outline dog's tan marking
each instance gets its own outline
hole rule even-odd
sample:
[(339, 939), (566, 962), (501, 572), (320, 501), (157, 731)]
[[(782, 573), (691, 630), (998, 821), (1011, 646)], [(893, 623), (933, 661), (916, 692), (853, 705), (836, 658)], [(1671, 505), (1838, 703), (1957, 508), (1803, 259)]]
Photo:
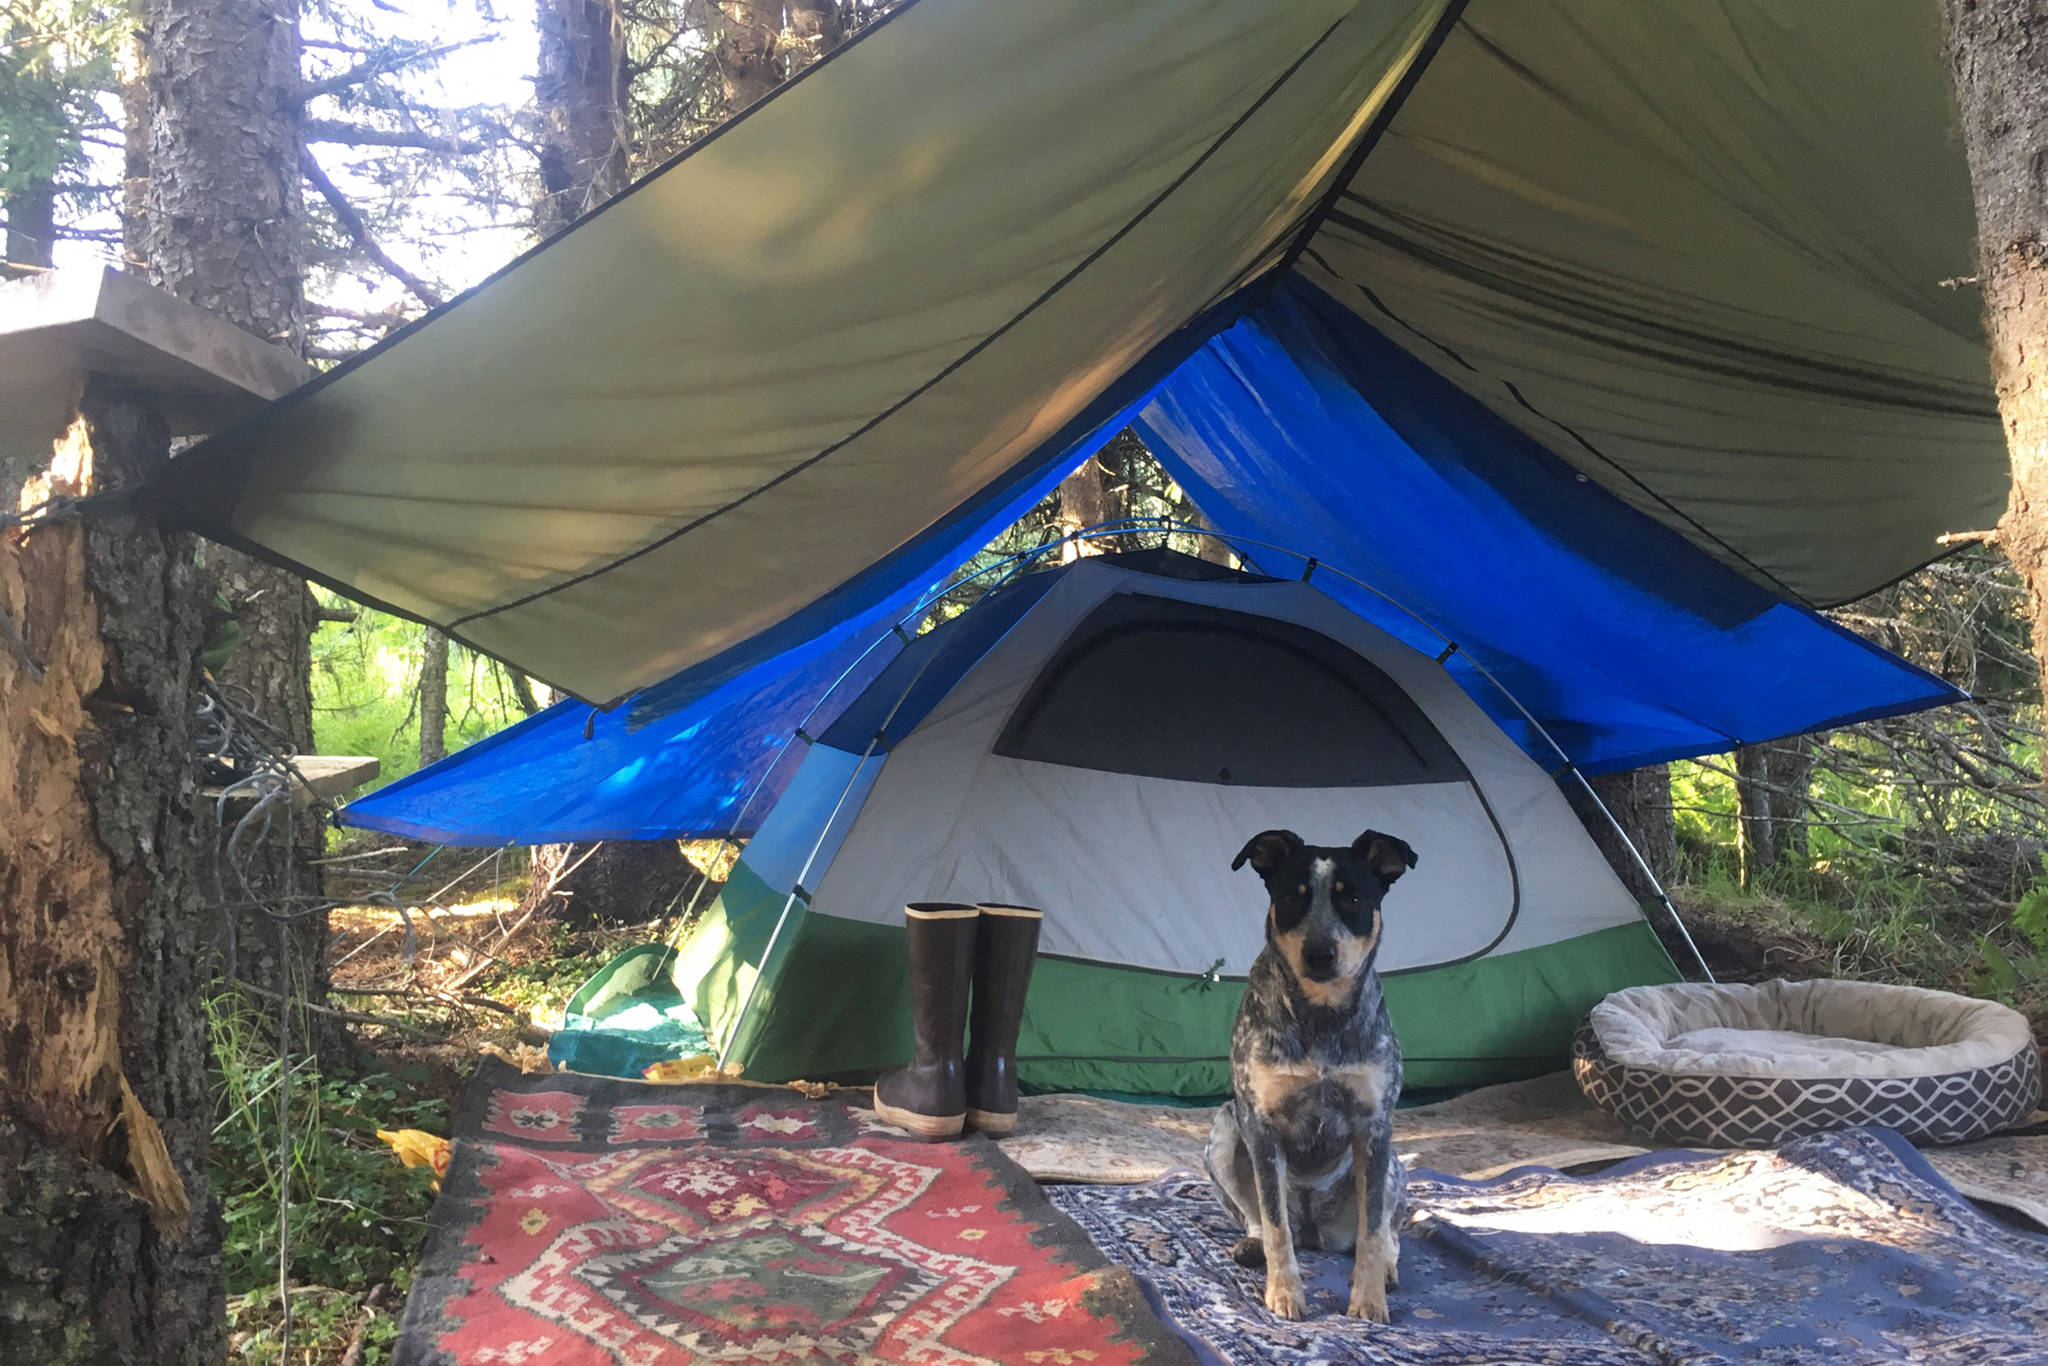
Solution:
[(1386, 1092), (1387, 1070), (1382, 1064), (1375, 1062), (1362, 1062), (1332, 1067), (1323, 1074), (1326, 1078), (1341, 1085), (1355, 1097), (1367, 1112), (1376, 1111), (1381, 1105)]
[[(1369, 1218), (1371, 1209), (1369, 1140), (1362, 1129), (1354, 1133), (1353, 1172), (1358, 1223), (1347, 1315), (1378, 1323), (1388, 1323), (1387, 1289), (1394, 1283), (1398, 1243), (1391, 1229), (1392, 1209), (1382, 1207), (1380, 1224), (1376, 1228)], [(1341, 1069), (1346, 1073), (1378, 1073), (1374, 1087), (1384, 1086), (1384, 1069), (1368, 1065), (1362, 1067)]]
[(1280, 1317), (1293, 1320), (1305, 1319), (1307, 1312), (1306, 1299), (1291, 1238), (1287, 1229), (1267, 1223), (1262, 1230), (1262, 1239), (1266, 1262), (1265, 1304), (1270, 1311)]
[(1269, 1062), (1253, 1059), (1248, 1062), (1246, 1068), (1248, 1087), (1255, 1106), (1261, 1113), (1274, 1113), (1297, 1090), (1318, 1081), (1323, 1073), (1313, 1064)]

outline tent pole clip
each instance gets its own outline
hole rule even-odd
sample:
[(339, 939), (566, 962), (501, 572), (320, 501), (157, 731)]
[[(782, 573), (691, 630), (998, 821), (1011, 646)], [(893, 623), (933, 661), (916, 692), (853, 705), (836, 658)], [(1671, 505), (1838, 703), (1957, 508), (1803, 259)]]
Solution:
[(794, 738), (808, 745), (816, 744), (816, 739), (804, 727), (800, 726), (794, 729)]
[(1459, 652), (1459, 644), (1455, 641), (1449, 641), (1435, 658), (1435, 662), (1441, 665), (1454, 655)]
[(906, 647), (912, 642), (912, 638), (900, 621), (891, 625), (891, 630)]
[(1319, 562), (1317, 558), (1311, 556), (1306, 559), (1300, 581), (1306, 583), (1310, 581), (1314, 573), (1319, 566)]

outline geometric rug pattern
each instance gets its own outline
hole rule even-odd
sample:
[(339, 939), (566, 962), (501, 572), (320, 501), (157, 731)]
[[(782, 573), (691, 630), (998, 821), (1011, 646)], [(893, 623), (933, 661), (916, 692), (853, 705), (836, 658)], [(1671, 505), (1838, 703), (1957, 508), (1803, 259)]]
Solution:
[(1310, 1317), (1300, 1323), (1276, 1318), (1262, 1304), (1263, 1273), (1238, 1266), (1228, 1254), (1239, 1233), (1202, 1175), (1176, 1172), (1146, 1185), (1071, 1185), (1048, 1193), (1108, 1253), (1133, 1269), (1154, 1305), (1204, 1362), (1222, 1366), (1461, 1366), (1484, 1362), (1592, 1366), (1902, 1362), (1926, 1366), (2048, 1362), (2048, 1239), (1995, 1224), (1963, 1199), (1896, 1133), (1864, 1129), (1800, 1138), (1773, 1150), (1724, 1153), (1660, 1152), (1626, 1160), (1590, 1178), (1525, 1167), (1482, 1182), (1412, 1171), (1408, 1190), (1414, 1219), (1403, 1235), (1399, 1287), (1388, 1295), (1392, 1322), (1379, 1327), (1343, 1317), (1350, 1256), (1300, 1253)]
[(467, 1096), (429, 1240), (402, 1323), (397, 1366), (683, 1366), (687, 1363), (840, 1363), (882, 1366), (1167, 1366), (1190, 1358), (1145, 1304), (1130, 1274), (1101, 1255), (1017, 1167), (984, 1141), (923, 1145), (838, 1102), (809, 1100), (786, 1088), (721, 1085), (660, 1086), (560, 1074), (530, 1078), (488, 1059)]

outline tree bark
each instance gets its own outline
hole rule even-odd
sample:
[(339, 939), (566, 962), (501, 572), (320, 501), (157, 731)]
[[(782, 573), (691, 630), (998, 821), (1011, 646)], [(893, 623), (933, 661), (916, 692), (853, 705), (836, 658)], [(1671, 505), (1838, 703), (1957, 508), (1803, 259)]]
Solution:
[(782, 75), (776, 56), (781, 30), (781, 5), (752, 0), (719, 0), (720, 22), (713, 56), (721, 80), (727, 116), (734, 116), (770, 93), (781, 81)]
[(2048, 241), (2048, 4), (2041, 0), (1942, 0), (1948, 35), (1947, 51), (1956, 86), (1978, 225), (1978, 287), (1983, 297), (1992, 374), (2008, 444), (2012, 481), (2007, 510), (1997, 526), (1998, 542), (2027, 586), (2035, 655), (2048, 693)]
[(704, 878), (683, 856), (678, 840), (663, 839), (540, 846), (535, 849), (531, 885), (521, 910), (547, 909), (556, 923), (579, 929), (602, 925), (644, 924), (662, 916), (682, 895), (694, 890)]
[[(1099, 458), (1091, 457), (1062, 481), (1058, 488), (1059, 522), (1064, 532), (1069, 535), (1100, 524), (1120, 515), (1110, 486), (1111, 474)], [(1097, 553), (1099, 547), (1083, 542), (1074, 542), (1064, 547), (1061, 553), (1062, 562), (1070, 563), (1084, 555)]]
[(623, 123), (626, 52), (620, 15), (615, 0), (538, 0), (536, 12), (539, 40), (535, 92), (541, 123), (539, 166), (542, 194), (536, 206), (536, 225), (543, 236), (550, 235), (627, 187), (628, 171)]
[(1814, 757), (1813, 744), (1807, 737), (1739, 747), (1734, 754), (1738, 811), (1738, 836), (1741, 886), (1749, 889), (1767, 872), (1778, 867), (1787, 855), (1802, 855), (1806, 848), (1804, 819)]
[[(298, 0), (153, 0), (146, 40), (149, 139), (143, 238), (151, 279), (176, 295), (297, 353), (304, 348), (304, 217), (300, 129), (301, 49)], [(318, 619), (316, 602), (302, 578), (237, 552), (212, 547), (207, 556), (236, 618), (238, 641), (219, 674), (297, 754), (313, 750), (310, 639)], [(281, 941), (276, 918), (260, 907), (241, 912), (229, 938), (231, 973), (267, 992), (321, 1001), (327, 988), (325, 912), (291, 919)], [(260, 900), (318, 896), (322, 826), (317, 811), (293, 820), (291, 841), (266, 840), (253, 847), (246, 871)], [(345, 1033), (318, 1015), (314, 1042), (324, 1055), (346, 1055)], [(239, 894), (239, 882), (229, 875), (224, 889)]]
[(793, 45), (785, 63), (784, 79), (790, 77), (836, 48), (845, 38), (845, 19), (837, 0), (793, 0), (787, 5), (788, 35)]
[(1656, 902), (1658, 892), (1630, 854), (1615, 829), (1617, 824), (1660, 882), (1668, 883), (1677, 871), (1677, 846), (1668, 765), (1658, 765), (1625, 772), (1599, 775), (1588, 780), (1613, 817), (1612, 823), (1600, 814), (1574, 779), (1560, 784), (1595, 843), (1632, 896), (1640, 902)]
[(449, 668), (449, 639), (441, 632), (428, 627), (424, 633), (420, 674), (418, 712), (420, 720), (419, 754), (422, 766), (437, 762), (446, 756), (447, 691)]
[[(0, 887), (0, 1362), (213, 1365), (227, 1354), (219, 1259), (221, 1225), (204, 1166), (210, 1130), (203, 955), (210, 913), (201, 890), (205, 842), (189, 794), (190, 745), (203, 593), (192, 538), (119, 519), (9, 533), (0, 544), (0, 607), (19, 628), (23, 652), (0, 657)], [(127, 485), (168, 457), (168, 427), (140, 395), (94, 376), (47, 476), (51, 493)]]

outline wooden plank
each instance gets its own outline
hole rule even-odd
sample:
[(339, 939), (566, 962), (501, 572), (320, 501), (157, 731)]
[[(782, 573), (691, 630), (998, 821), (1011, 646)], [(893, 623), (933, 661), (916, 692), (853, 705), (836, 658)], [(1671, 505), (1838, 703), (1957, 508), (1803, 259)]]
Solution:
[[(344, 796), (358, 787), (375, 780), (381, 772), (381, 762), (376, 756), (336, 756), (316, 755), (299, 757), (293, 762), (304, 781), (295, 783), (294, 807), (302, 810), (318, 799), (332, 799)], [(201, 787), (200, 796), (206, 800), (216, 800), (228, 795), (227, 789), (217, 786)], [(239, 792), (228, 798), (232, 801), (254, 799), (254, 792)]]

